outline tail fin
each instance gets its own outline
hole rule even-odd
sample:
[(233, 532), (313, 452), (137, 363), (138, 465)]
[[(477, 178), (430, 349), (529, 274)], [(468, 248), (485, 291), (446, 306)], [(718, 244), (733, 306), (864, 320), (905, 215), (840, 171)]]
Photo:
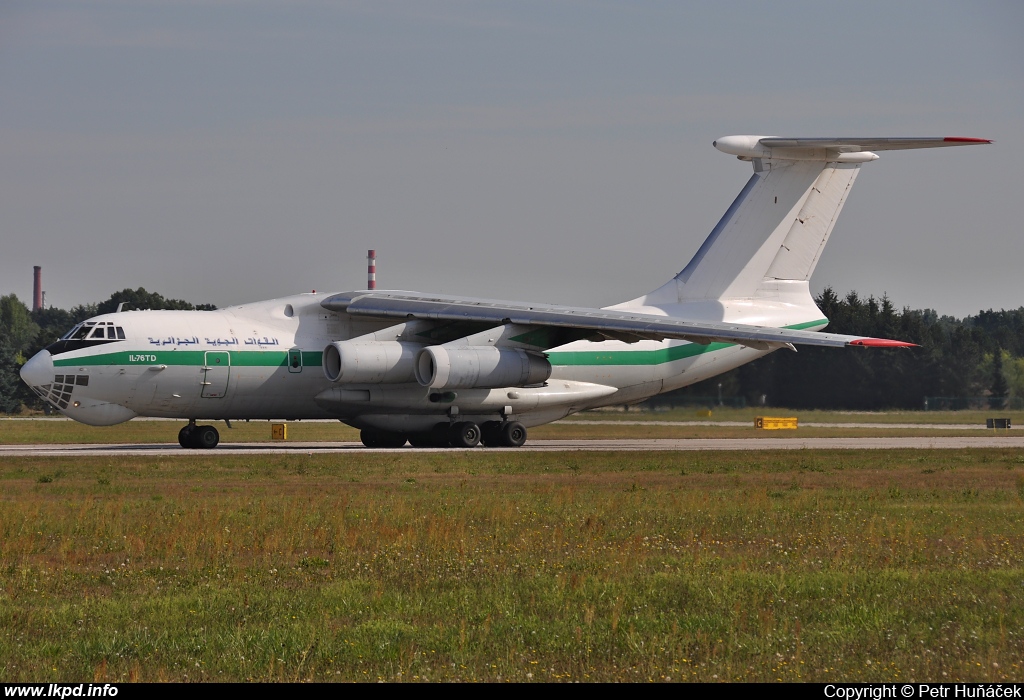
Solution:
[(808, 282), (862, 165), (879, 157), (870, 150), (891, 150), (991, 143), (982, 139), (954, 138), (787, 138), (752, 136), (731, 136), (716, 140), (715, 147), (754, 164), (754, 174), (685, 268), (671, 281), (636, 302), (649, 304), (762, 297), (785, 282)]

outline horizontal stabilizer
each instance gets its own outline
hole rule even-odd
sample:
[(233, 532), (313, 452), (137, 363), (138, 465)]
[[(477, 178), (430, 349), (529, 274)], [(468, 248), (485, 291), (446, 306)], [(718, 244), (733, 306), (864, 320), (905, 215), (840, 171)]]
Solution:
[(833, 148), (841, 152), (899, 150), (985, 144), (992, 143), (991, 140), (967, 137), (890, 137), (826, 138), (795, 138), (767, 137), (760, 139), (760, 143), (769, 148)]
[(900, 150), (990, 144), (992, 140), (968, 137), (788, 137), (749, 135), (733, 135), (717, 139), (713, 144), (719, 150), (746, 159), (833, 161), (851, 163), (866, 162), (877, 158), (873, 151)]

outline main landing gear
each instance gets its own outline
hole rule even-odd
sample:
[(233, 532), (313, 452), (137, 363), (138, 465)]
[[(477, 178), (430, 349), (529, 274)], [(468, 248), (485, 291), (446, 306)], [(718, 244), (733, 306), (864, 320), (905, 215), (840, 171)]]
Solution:
[(361, 431), (360, 438), (364, 446), (378, 448), (396, 448), (404, 446), (407, 441), (415, 447), (454, 447), (469, 448), (477, 446), (482, 441), (486, 447), (520, 447), (525, 443), (527, 436), (527, 429), (518, 421), (488, 421), (478, 425), (470, 421), (462, 421), (454, 423), (439, 423), (428, 431), (408, 434), (390, 431), (367, 429)]
[(178, 439), (180, 446), (187, 449), (212, 449), (218, 445), (219, 441), (219, 432), (212, 426), (197, 426), (194, 420), (179, 430)]

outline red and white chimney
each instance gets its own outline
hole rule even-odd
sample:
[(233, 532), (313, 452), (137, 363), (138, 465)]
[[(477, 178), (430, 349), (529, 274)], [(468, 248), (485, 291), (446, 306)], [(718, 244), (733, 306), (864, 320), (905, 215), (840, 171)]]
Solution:
[(376, 289), (376, 250), (370, 249), (367, 256), (368, 266), (367, 270), (368, 276), (367, 289), (372, 290)]

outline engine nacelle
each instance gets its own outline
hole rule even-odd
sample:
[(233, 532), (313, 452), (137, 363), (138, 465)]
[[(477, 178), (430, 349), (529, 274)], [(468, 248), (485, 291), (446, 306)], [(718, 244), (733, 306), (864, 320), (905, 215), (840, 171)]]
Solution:
[(363, 342), (339, 341), (326, 346), (323, 353), (323, 368), (325, 376), (329, 381), (349, 384), (366, 383), (409, 383), (415, 380), (414, 366), (416, 361), (416, 354), (423, 346), (419, 344), (396, 341), (367, 341)]
[(552, 369), (546, 358), (517, 349), (487, 346), (449, 347), (437, 345), (423, 348), (417, 356), (415, 366), (416, 380), (423, 386), (439, 389), (518, 387), (543, 383), (550, 377)]

